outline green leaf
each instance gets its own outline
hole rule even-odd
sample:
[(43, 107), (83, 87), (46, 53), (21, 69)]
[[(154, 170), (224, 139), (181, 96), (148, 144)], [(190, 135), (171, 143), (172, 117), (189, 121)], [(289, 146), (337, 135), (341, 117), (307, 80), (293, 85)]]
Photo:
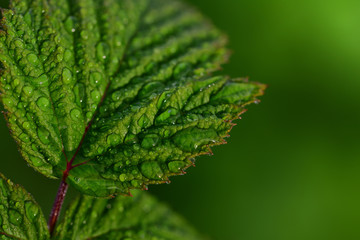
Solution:
[(255, 101), (256, 96), (262, 95), (265, 86), (238, 79), (212, 75), (228, 57), (228, 52), (225, 48), (226, 38), (196, 11), (180, 1), (172, 0), (13, 0), (10, 10), (3, 10), (2, 29), (0, 35), (0, 59), (3, 66), (0, 88), (9, 126), (23, 156), (32, 167), (46, 176), (53, 178), (68, 177), (69, 183), (84, 193), (96, 196), (105, 196), (128, 193), (131, 188), (143, 189), (149, 184), (168, 182), (169, 176), (184, 174), (184, 169), (193, 164), (193, 157), (210, 152), (210, 146), (222, 144), (233, 126), (231, 121), (244, 111), (244, 105)]
[(66, 212), (65, 217), (55, 230), (54, 239), (75, 239), (79, 240), (84, 239), (109, 239), (113, 240), (118, 239), (135, 239), (178, 240), (183, 240), (202, 239), (181, 217), (176, 214), (167, 206), (159, 202), (144, 191), (134, 190), (134, 197), (119, 196), (112, 199), (101, 199), (85, 196), (78, 197), (70, 206)]
[(40, 208), (31, 195), (22, 187), (13, 183), (0, 174), (0, 239), (27, 239), (31, 240), (36, 239), (42, 240), (43, 239), (49, 239), (49, 232), (47, 226), (46, 221)]

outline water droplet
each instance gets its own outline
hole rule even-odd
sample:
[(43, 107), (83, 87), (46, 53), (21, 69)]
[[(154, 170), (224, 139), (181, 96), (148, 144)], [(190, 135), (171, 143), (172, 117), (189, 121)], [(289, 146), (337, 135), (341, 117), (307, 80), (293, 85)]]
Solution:
[(126, 181), (127, 179), (127, 175), (126, 174), (122, 174), (119, 176), (119, 180), (122, 182)]
[(98, 86), (101, 81), (102, 81), (102, 77), (101, 73), (97, 72), (92, 72), (90, 75), (90, 84), (94, 86)]
[(38, 85), (42, 87), (48, 87), (49, 85), (49, 80), (47, 75), (45, 74), (41, 75), (40, 77), (36, 78), (33, 79), (33, 82)]
[(103, 147), (99, 146), (97, 150), (98, 154), (102, 154), (105, 150)]
[(18, 39), (17, 39), (13, 42), (16, 47), (20, 48), (24, 48), (24, 44), (22, 40)]
[(110, 50), (109, 46), (104, 42), (101, 42), (97, 44), (96, 49), (96, 55), (99, 61), (101, 61), (101, 62), (105, 60), (109, 54)]
[(31, 161), (33, 166), (38, 167), (43, 166), (44, 164), (44, 163), (40, 158), (31, 156), (30, 158), (30, 162)]
[(22, 125), (25, 130), (26, 128), (26, 130), (30, 128), (30, 126), (31, 126), (29, 122), (24, 122)]
[(33, 88), (30, 86), (26, 86), (23, 88), (23, 92), (24, 92), (26, 96), (31, 97), (33, 94)]
[(187, 151), (191, 151), (195, 150), (200, 147), (205, 146), (212, 143), (215, 143), (218, 138), (219, 138), (216, 131), (212, 129), (211, 129), (210, 129), (188, 128), (179, 132), (175, 135), (173, 139), (174, 143), (182, 149), (186, 150)]
[(142, 141), (141, 146), (144, 148), (149, 149), (156, 146), (158, 143), (160, 139), (158, 135), (154, 134), (149, 134), (147, 135), (146, 135)]
[(75, 108), (76, 109), (71, 110), (70, 115), (72, 119), (76, 121), (77, 120), (79, 119), (81, 115), (81, 111), (79, 109)]
[(149, 179), (160, 180), (162, 179), (163, 175), (164, 175), (162, 170), (158, 163), (154, 161), (148, 161), (143, 163), (142, 163), (140, 167), (140, 170), (145, 177)]
[(162, 83), (157, 81), (153, 82), (151, 82), (145, 85), (142, 89), (139, 94), (139, 97), (142, 98), (148, 96), (150, 96), (152, 93), (157, 92), (163, 89), (166, 86)]
[(108, 136), (107, 139), (107, 143), (112, 146), (115, 146), (119, 144), (121, 140), (121, 137), (119, 135), (115, 134), (112, 134)]
[(41, 142), (45, 144), (49, 144), (50, 143), (49, 136), (49, 132), (44, 128), (38, 128), (38, 132), (37, 130), (38, 136)]
[(177, 173), (181, 171), (186, 165), (186, 163), (182, 161), (172, 161), (168, 163), (168, 167), (171, 172)]
[(50, 106), (50, 102), (47, 98), (43, 97), (40, 97), (37, 101), (36, 103), (39, 108), (43, 111), (47, 111), (48, 110)]
[(137, 138), (136, 135), (129, 133), (128, 133), (125, 138), (124, 142), (128, 144), (132, 143), (136, 143), (137, 142)]
[(79, 83), (74, 86), (73, 90), (75, 94), (76, 102), (80, 104), (84, 101), (85, 92), (85, 88), (83, 84)]
[(136, 188), (139, 188), (141, 186), (141, 182), (138, 180), (132, 180), (131, 183), (132, 186)]
[(64, 60), (67, 62), (71, 61), (73, 58), (73, 54), (70, 50), (66, 49), (64, 53)]
[(14, 101), (10, 98), (3, 98), (2, 100), (4, 104), (5, 105), (10, 107), (14, 105)]
[(25, 204), (25, 211), (26, 215), (29, 220), (34, 221), (36, 217), (37, 217), (39, 213), (39, 209), (34, 203), (30, 201), (26, 201)]
[(88, 37), (88, 32), (84, 30), (80, 32), (80, 36), (85, 40), (87, 40), (89, 36)]
[(61, 53), (60, 53), (56, 55), (56, 58), (57, 62), (62, 62), (64, 57), (65, 56)]
[(11, 209), (9, 211), (9, 220), (12, 224), (16, 225), (20, 225), (21, 224), (23, 220), (22, 216), (17, 210)]
[(34, 144), (33, 143), (31, 147), (36, 153), (38, 150), (38, 149), (36, 145)]
[(167, 98), (169, 93), (168, 91), (164, 91), (160, 96), (157, 102), (157, 108), (160, 109), (162, 107), (163, 103), (167, 102), (166, 101), (166, 97)]
[(169, 108), (167, 109), (157, 117), (155, 121), (157, 122), (155, 123), (161, 123), (167, 120), (172, 116), (176, 116), (178, 114), (178, 110), (174, 108)]
[(29, 143), (30, 141), (30, 139), (28, 135), (24, 133), (22, 133), (21, 135), (20, 133), (19, 139), (23, 141), (24, 142)]
[(117, 91), (113, 93), (112, 96), (112, 100), (114, 101), (118, 101), (120, 99), (121, 95), (122, 95), (120, 91)]
[(148, 127), (150, 123), (150, 120), (145, 114), (141, 116), (138, 121), (138, 125), (143, 128), (144, 128)]
[(74, 29), (74, 24), (75, 20), (74, 22), (74, 17), (71, 16), (67, 18), (64, 23), (65, 28), (69, 33), (72, 32), (73, 27)]
[(101, 96), (100, 92), (98, 90), (94, 90), (91, 92), (91, 96), (94, 101), (97, 102), (100, 100)]
[(72, 73), (68, 68), (64, 68), (62, 72), (62, 79), (65, 84), (70, 84), (72, 81)]
[(17, 78), (15, 78), (12, 82), (11, 84), (13, 88), (14, 88), (20, 84), (20, 80)]
[(87, 112), (86, 115), (87, 119), (90, 120), (92, 118), (93, 114), (92, 112)]

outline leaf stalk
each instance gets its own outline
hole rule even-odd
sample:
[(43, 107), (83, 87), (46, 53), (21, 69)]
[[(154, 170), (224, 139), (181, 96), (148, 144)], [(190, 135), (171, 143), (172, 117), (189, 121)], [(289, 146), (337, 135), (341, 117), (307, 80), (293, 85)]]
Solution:
[(50, 216), (48, 224), (49, 232), (50, 230), (50, 235), (52, 235), (57, 222), (58, 218), (60, 214), (63, 203), (68, 189), (68, 184), (66, 183), (66, 179), (62, 178), (64, 179), (62, 180), (57, 193), (53, 206)]

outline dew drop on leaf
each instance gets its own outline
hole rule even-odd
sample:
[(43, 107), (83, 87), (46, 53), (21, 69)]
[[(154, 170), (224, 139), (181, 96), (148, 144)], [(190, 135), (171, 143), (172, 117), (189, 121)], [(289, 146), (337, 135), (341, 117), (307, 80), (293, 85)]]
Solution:
[(42, 143), (47, 144), (50, 142), (49, 139), (49, 132), (44, 128), (42, 127), (37, 129), (39, 130), (37, 131), (38, 135), (39, 138)]
[(75, 108), (76, 109), (71, 110), (70, 114), (72, 119), (74, 120), (78, 120), (79, 119), (81, 115), (81, 111), (79, 109)]
[(126, 181), (127, 179), (127, 175), (126, 174), (122, 174), (119, 176), (119, 180), (122, 182)]
[(98, 86), (100, 83), (102, 79), (101, 74), (98, 72), (92, 72), (90, 75), (90, 84), (94, 86)]
[(23, 218), (21, 214), (16, 210), (12, 209), (10, 209), (9, 212), (9, 221), (13, 224), (19, 226), (21, 223), (22, 225)]
[(161, 168), (157, 162), (153, 161), (148, 161), (141, 164), (140, 169), (141, 173), (147, 178), (155, 180), (161, 180), (164, 174)]
[(38, 167), (43, 166), (44, 164), (43, 162), (40, 158), (32, 156), (30, 158), (31, 163), (32, 161), (33, 166)]
[(21, 135), (20, 133), (19, 139), (27, 143), (31, 142), (30, 141), (30, 139), (27, 134), (23, 133)]
[(109, 54), (109, 47), (105, 42), (101, 42), (97, 44), (96, 49), (96, 55), (99, 61), (104, 61), (104, 59), (106, 59)]
[(38, 63), (38, 59), (36, 55), (31, 53), (30, 55), (29, 53), (26, 57), (29, 62), (34, 65), (37, 63)]
[(150, 124), (150, 120), (145, 114), (141, 116), (138, 121), (138, 125), (143, 128), (145, 128)]
[(39, 213), (39, 209), (34, 203), (30, 201), (26, 201), (25, 204), (25, 212), (28, 219), (32, 221), (37, 217)]
[(47, 87), (49, 84), (49, 80), (46, 74), (41, 75), (40, 77), (36, 78), (33, 79), (33, 83), (41, 87)]
[(146, 135), (142, 141), (141, 146), (144, 148), (148, 149), (156, 146), (158, 143), (160, 139), (158, 135), (154, 134), (149, 134), (147, 135)]
[(107, 143), (112, 146), (114, 146), (120, 143), (121, 139), (119, 135), (116, 134), (112, 134), (108, 136), (107, 139)]
[(72, 81), (72, 75), (71, 71), (67, 68), (64, 68), (62, 72), (62, 79), (65, 84), (70, 84)]
[(29, 128), (30, 130), (30, 123), (28, 122), (24, 122), (22, 125), (24, 129), (28, 130)]
[(69, 62), (71, 61), (73, 57), (73, 53), (69, 50), (67, 50), (69, 49), (65, 50), (64, 55), (64, 61)]
[(181, 171), (181, 169), (183, 169), (186, 165), (186, 163), (182, 161), (172, 161), (168, 163), (168, 167), (170, 171), (176, 173)]
[(49, 110), (48, 109), (50, 106), (50, 102), (47, 98), (43, 97), (40, 97), (37, 101), (36, 103), (39, 108), (43, 111)]
[(117, 91), (113, 93), (112, 96), (112, 100), (115, 101), (119, 100), (121, 96), (122, 95), (120, 91)]
[(24, 92), (26, 96), (31, 97), (33, 93), (33, 88), (30, 86), (26, 86), (23, 88), (23, 92)]
[(98, 90), (94, 90), (91, 92), (91, 96), (94, 101), (97, 102), (100, 100), (101, 96), (100, 92)]

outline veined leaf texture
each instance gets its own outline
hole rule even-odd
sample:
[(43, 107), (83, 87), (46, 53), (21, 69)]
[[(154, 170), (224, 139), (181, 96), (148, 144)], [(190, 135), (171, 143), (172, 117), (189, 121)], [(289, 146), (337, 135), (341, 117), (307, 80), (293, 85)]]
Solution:
[(265, 85), (214, 74), (227, 59), (226, 37), (194, 9), (180, 1), (173, 0), (13, 0), (9, 9), (3, 9), (0, 36), (1, 85), (1, 97), (9, 127), (22, 155), (31, 167), (50, 178), (66, 178), (70, 184), (85, 194), (102, 197), (119, 194), (127, 194), (131, 188), (144, 189), (147, 185), (168, 182), (170, 176), (183, 174), (184, 170), (193, 164), (194, 157), (208, 153), (211, 146), (222, 144), (233, 126), (232, 120), (245, 110), (244, 106), (255, 101), (264, 91)]

